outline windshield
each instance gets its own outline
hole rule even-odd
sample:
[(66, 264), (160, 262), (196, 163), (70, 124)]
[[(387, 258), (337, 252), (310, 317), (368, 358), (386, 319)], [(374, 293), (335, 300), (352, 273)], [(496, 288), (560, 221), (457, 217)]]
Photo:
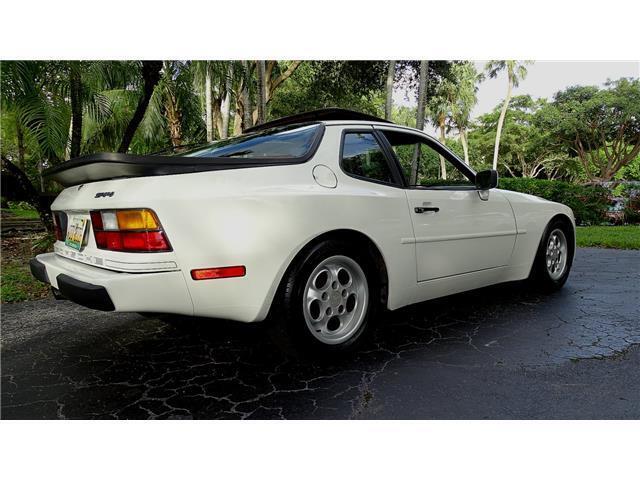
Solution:
[(321, 129), (320, 123), (306, 126), (294, 125), (274, 128), (214, 142), (197, 148), (181, 152), (176, 154), (183, 157), (248, 158), (252, 159), (269, 158), (283, 158), (290, 159), (303, 157), (310, 152)]

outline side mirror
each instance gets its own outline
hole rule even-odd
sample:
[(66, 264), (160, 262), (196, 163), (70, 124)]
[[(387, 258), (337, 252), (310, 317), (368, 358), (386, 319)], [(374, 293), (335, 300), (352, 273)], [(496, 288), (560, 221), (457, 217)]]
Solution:
[(484, 170), (476, 174), (475, 183), (476, 189), (479, 195), (482, 200), (488, 200), (489, 196), (489, 190), (497, 187), (498, 183), (498, 174), (496, 170)]
[(477, 190), (488, 190), (497, 187), (498, 183), (498, 174), (496, 170), (484, 170), (476, 174), (475, 183)]

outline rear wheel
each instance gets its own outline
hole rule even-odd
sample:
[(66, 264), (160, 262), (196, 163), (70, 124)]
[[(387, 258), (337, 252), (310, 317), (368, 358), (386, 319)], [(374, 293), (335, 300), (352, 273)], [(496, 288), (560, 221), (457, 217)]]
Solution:
[(568, 277), (572, 263), (574, 254), (574, 235), (573, 228), (565, 221), (556, 218), (548, 225), (538, 250), (530, 278), (536, 286), (545, 291), (554, 291), (560, 289), (564, 284)]
[(295, 354), (318, 353), (329, 355), (342, 353), (352, 350), (363, 340), (378, 310), (380, 284), (377, 273), (370, 258), (360, 250), (341, 241), (327, 240), (313, 247), (288, 271), (283, 280), (270, 321), (272, 337), (276, 343), (287, 351)]

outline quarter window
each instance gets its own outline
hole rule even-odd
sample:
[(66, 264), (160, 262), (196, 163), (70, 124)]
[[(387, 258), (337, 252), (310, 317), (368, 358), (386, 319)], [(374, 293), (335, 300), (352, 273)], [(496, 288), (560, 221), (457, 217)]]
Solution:
[(359, 177), (385, 183), (395, 183), (387, 161), (377, 141), (372, 133), (353, 132), (345, 134), (343, 142), (342, 155), (342, 167), (346, 173)]

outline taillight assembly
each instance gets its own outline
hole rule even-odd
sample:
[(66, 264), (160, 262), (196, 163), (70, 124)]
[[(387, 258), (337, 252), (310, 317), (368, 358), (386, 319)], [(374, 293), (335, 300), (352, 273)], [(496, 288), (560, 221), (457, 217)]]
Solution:
[(128, 209), (126, 210), (95, 210), (90, 212), (91, 219), (97, 248), (107, 250), (129, 252), (164, 252), (172, 250), (168, 240), (156, 215), (151, 209)]

